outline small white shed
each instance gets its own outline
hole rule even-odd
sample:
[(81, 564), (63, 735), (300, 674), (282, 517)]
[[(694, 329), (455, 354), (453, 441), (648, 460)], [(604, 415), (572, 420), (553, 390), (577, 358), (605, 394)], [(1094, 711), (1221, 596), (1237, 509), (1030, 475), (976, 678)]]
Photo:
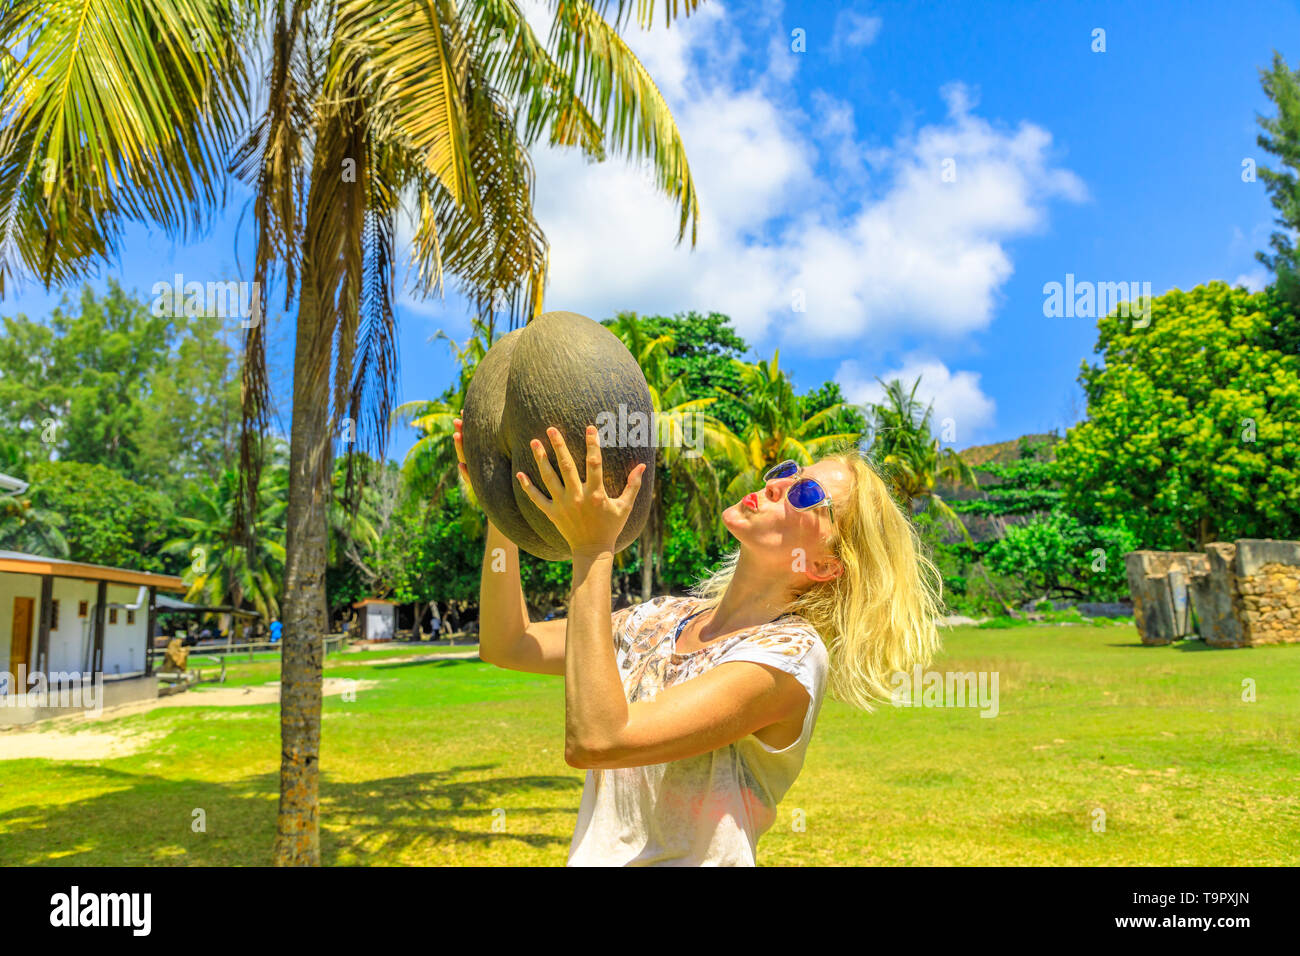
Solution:
[(358, 611), (361, 639), (372, 641), (389, 641), (394, 639), (395, 633), (396, 606), (393, 602), (381, 599), (370, 598), (354, 603), (353, 607)]

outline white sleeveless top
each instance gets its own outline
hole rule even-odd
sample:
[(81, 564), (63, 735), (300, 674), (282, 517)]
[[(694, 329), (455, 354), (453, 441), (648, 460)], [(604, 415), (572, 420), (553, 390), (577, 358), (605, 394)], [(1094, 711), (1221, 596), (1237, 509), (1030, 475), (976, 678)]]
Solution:
[(799, 740), (780, 750), (771, 748), (752, 734), (718, 750), (669, 763), (587, 772), (567, 866), (755, 866), (757, 838), (774, 824), (777, 805), (798, 776), (822, 702), (829, 669), (828, 651), (815, 628), (794, 614), (743, 632), (689, 654), (675, 654), (675, 631), (681, 622), (708, 603), (694, 598), (664, 596), (614, 613), (612, 622), (618, 665), (629, 704), (730, 661), (753, 661), (793, 674), (810, 696)]

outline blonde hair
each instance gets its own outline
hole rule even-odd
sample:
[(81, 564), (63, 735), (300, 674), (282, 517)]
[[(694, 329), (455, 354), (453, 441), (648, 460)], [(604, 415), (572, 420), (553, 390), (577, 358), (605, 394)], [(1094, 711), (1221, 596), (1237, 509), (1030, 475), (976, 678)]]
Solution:
[[(928, 665), (941, 646), (938, 624), (942, 606), (942, 575), (930, 559), (913, 523), (895, 501), (875, 467), (855, 452), (838, 452), (819, 459), (839, 463), (853, 474), (853, 490), (845, 507), (835, 502), (836, 527), (827, 540), (827, 549), (843, 563), (843, 574), (805, 590), (786, 606), (785, 612), (799, 615), (818, 631), (827, 647), (830, 661), (829, 692), (834, 698), (871, 712), (874, 702), (891, 698), (891, 676)], [(716, 604), (732, 581), (740, 554), (738, 549), (728, 554), (716, 570), (691, 589), (693, 595)]]

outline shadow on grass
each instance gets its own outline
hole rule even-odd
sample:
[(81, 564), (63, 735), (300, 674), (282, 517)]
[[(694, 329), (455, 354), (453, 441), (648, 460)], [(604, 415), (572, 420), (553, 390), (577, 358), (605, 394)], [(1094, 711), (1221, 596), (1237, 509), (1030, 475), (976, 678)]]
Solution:
[(1209, 646), (1204, 640), (1185, 640), (1172, 642), (1168, 644), (1148, 645), (1140, 641), (1109, 643), (1105, 646), (1116, 647), (1141, 648), (1153, 650), (1173, 649), (1182, 652), (1223, 651), (1238, 650), (1239, 648)]
[(416, 667), (455, 667), (461, 665), (482, 663), (478, 657), (470, 658), (396, 662), (390, 663), (377, 662), (373, 663), (359, 662), (362, 666), (368, 666), (380, 670), (385, 670)]
[[(0, 814), (0, 865), (144, 866), (171, 865), (270, 865), (276, 827), (279, 773), (263, 774), (229, 782), (181, 780), (87, 764), (60, 764), (59, 776), (106, 792), (58, 805), (35, 803)], [(322, 863), (332, 865), (346, 852), (349, 863), (394, 865), (403, 850), (437, 843), (474, 849), (503, 838), (541, 849), (568, 845), (571, 837), (492, 831), (493, 810), (502, 806), (514, 817), (572, 812), (559, 806), (517, 806), (511, 801), (523, 794), (581, 790), (582, 782), (571, 777), (550, 775), (475, 778), (497, 765), (486, 764), (356, 782), (323, 779), (321, 785)], [(200, 809), (206, 830), (193, 830)]]

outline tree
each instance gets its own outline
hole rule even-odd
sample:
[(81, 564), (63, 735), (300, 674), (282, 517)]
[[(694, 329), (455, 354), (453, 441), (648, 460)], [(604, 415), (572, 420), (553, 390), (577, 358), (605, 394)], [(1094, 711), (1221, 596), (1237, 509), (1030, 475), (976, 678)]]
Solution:
[(66, 461), (31, 464), (24, 477), (31, 485), (25, 496), (35, 512), (57, 517), (60, 531), (68, 546), (66, 557), (74, 561), (167, 573), (172, 570), (160, 554), (160, 547), (174, 509), (163, 495), (140, 486), (103, 465)]
[(1019, 460), (1005, 464), (990, 462), (979, 466), (981, 471), (988, 473), (994, 480), (979, 485), (985, 497), (952, 502), (953, 510), (963, 514), (989, 515), (998, 518), (1029, 515), (1053, 511), (1064, 495), (1059, 486), (1059, 466), (1053, 458), (1045, 457), (1050, 454), (1050, 443), (1046, 441), (1033, 443), (1022, 437), (1019, 443)]
[(861, 435), (867, 431), (868, 423), (861, 408), (847, 402), (838, 383), (833, 381), (826, 381), (819, 389), (799, 397), (800, 413), (805, 417), (810, 417), (828, 408), (834, 409), (835, 413), (828, 419), (824, 419), (823, 427), (826, 433)]
[(1083, 362), (1080, 380), (1087, 397), (1087, 420), (1071, 428), (1056, 451), (1066, 510), (1088, 525), (1125, 523), (1145, 549), (1200, 550), (1210, 541), (1250, 537), (1292, 538), (1300, 535), (1300, 501), (1294, 491), (1300, 484), (1300, 356), (1280, 351), (1278, 332), (1290, 315), (1272, 292), (1253, 293), (1215, 281), (1186, 291), (1174, 290), (1153, 300), (1148, 326), (1115, 314), (1098, 321), (1097, 366)]
[(472, 334), (462, 346), (440, 329), (432, 338), (447, 341), (459, 364), (458, 383), (447, 388), (439, 398), (432, 400), (416, 400), (399, 405), (392, 412), (394, 422), (404, 418), (422, 435), (407, 453), (402, 464), (405, 480), (434, 500), (440, 500), (451, 482), (458, 478), (457, 460), (453, 442), (454, 420), (461, 416), (467, 391), (475, 369), (492, 345), (492, 328), (481, 319), (473, 319)]
[(1090, 593), (1107, 599), (1128, 592), (1123, 554), (1136, 548), (1136, 538), (1122, 526), (1087, 528), (1069, 515), (1054, 512), (1038, 516), (1027, 525), (1009, 527), (1005, 536), (990, 549), (987, 558), (989, 566), (998, 573), (1019, 578), (1027, 587), (1040, 592), (1046, 597), (1058, 596), (1080, 598)]
[(844, 410), (841, 405), (830, 405), (808, 417), (804, 417), (804, 408), (787, 374), (780, 369), (778, 349), (771, 361), (761, 360), (755, 364), (734, 361), (733, 366), (740, 380), (741, 391), (730, 396), (744, 411), (746, 423), (740, 434), (741, 444), (733, 452), (731, 462), (736, 474), (723, 494), (727, 500), (734, 500), (763, 485), (763, 475), (774, 465), (786, 459), (809, 465), (822, 453), (858, 440), (856, 433), (828, 433), (825, 426)]
[(740, 378), (733, 360), (741, 360), (749, 350), (747, 343), (735, 333), (727, 316), (714, 311), (704, 315), (692, 310), (671, 316), (641, 316), (634, 312), (624, 311), (602, 323), (611, 328), (628, 316), (634, 318), (645, 335), (652, 339), (667, 335), (675, 344), (664, 358), (665, 374), (669, 380), (683, 377), (688, 394), (701, 397), (712, 396), (718, 399), (710, 412), (738, 435), (746, 423), (744, 407), (731, 396), (742, 390)]
[(29, 496), (0, 495), (0, 550), (8, 550), (66, 559), (69, 554), (69, 546), (61, 530), (64, 520), (62, 516), (35, 505)]
[[(1270, 239), (1271, 255), (1261, 251), (1256, 257), (1275, 273), (1278, 292), (1294, 309), (1300, 306), (1300, 260), (1292, 236), (1300, 230), (1300, 128), (1300, 71), (1290, 71), (1281, 55), (1275, 51), (1271, 70), (1261, 70), (1261, 83), (1264, 91), (1277, 108), (1277, 117), (1256, 117), (1263, 131), (1257, 138), (1258, 145), (1279, 159), (1283, 168), (1271, 169), (1261, 166), (1258, 171), (1278, 214), (1276, 222), (1287, 231), (1274, 232)], [(1300, 333), (1291, 343), (1290, 352), (1300, 351)]]
[(155, 314), (148, 304), (123, 291), (112, 278), (102, 295), (84, 285), (75, 303), (65, 294), (46, 322), (35, 322), (22, 315), (4, 318), (4, 335), (0, 337), (0, 422), (24, 461), (70, 460), (106, 466), (134, 482), (180, 499), (190, 481), (212, 482), (229, 463), (230, 433), (239, 414), (234, 352), (221, 340), (222, 320), (220, 316)]
[[(655, 4), (620, 0), (611, 23), (604, 0), (552, 0), (552, 31), (543, 46), (515, 4), (489, 0), (286, 2), (271, 8), (191, 0), (160, 0), (142, 7), (104, 0), (102, 8), (17, 0), (0, 11), (0, 40), (20, 67), (0, 93), (0, 213), (0, 280), (24, 266), (48, 284), (81, 274), (119, 248), (125, 222), (150, 220), (176, 236), (202, 225), (218, 203), (228, 162), (253, 189), (254, 288), (267, 291), (282, 276), (287, 309), (296, 304), (281, 701), (281, 796), (274, 861), (280, 864), (319, 864), (319, 750), (330, 461), (335, 438), (356, 431), (382, 458), (396, 372), (393, 280), (399, 207), (406, 198), (417, 214), (412, 253), (418, 295), (441, 290), (445, 274), (455, 278), (481, 315), (499, 300), (513, 323), (540, 313), (545, 274), (546, 240), (533, 215), (529, 147), (545, 136), (551, 145), (579, 147), (593, 161), (612, 152), (648, 162), (658, 187), (681, 209), (678, 241), (698, 223), (695, 192), (679, 132), (651, 78), (619, 36), (634, 10), (643, 27), (652, 25)], [(242, 386), (244, 409), (236, 531), (247, 540), (255, 524), (260, 444), (267, 422), (264, 324), (258, 311), (248, 325)], [(265, 109), (242, 138), (236, 120), (249, 108), (246, 50), (268, 48)], [(697, 9), (697, 0), (666, 6), (665, 19)]]
[(232, 468), (225, 471), (217, 482), (194, 491), (176, 520), (181, 532), (163, 546), (163, 551), (186, 562), (183, 579), (188, 588), (186, 600), (239, 609), (252, 607), (268, 622), (280, 616), (280, 591), (285, 558), (284, 534), (285, 492), (287, 485), (287, 461), (281, 447), (259, 490), (260, 503), (254, 547), (250, 551), (232, 538), (235, 506), (240, 493), (239, 475)]
[(914, 515), (920, 506), (933, 513), (935, 517), (955, 528), (969, 541), (970, 535), (958, 516), (936, 489), (940, 482), (979, 487), (973, 470), (953, 448), (940, 448), (940, 440), (931, 434), (930, 421), (933, 411), (933, 403), (923, 409), (915, 396), (921, 381), (919, 376), (905, 394), (902, 382), (896, 378), (887, 383), (877, 379), (885, 389), (885, 401), (871, 406), (871, 453), (879, 462), (896, 498)]
[(672, 334), (651, 335), (633, 313), (623, 313), (608, 327), (624, 342), (646, 376), (653, 410), (656, 447), (656, 480), (653, 484), (651, 508), (638, 541), (641, 568), (641, 600), (646, 601), (653, 595), (655, 570), (662, 572), (667, 493), (673, 487), (684, 489), (683, 506), (703, 538), (716, 538), (720, 498), (718, 470), (726, 461), (744, 453), (740, 440), (724, 423), (705, 411), (717, 402), (717, 397), (690, 394), (685, 375), (671, 376), (668, 360), (678, 344)]
[(361, 583), (361, 590), (352, 600), (370, 597), (387, 598), (400, 571), (400, 566), (379, 563), (375, 556), (378, 547), (396, 516), (404, 491), (400, 470), (391, 462), (376, 462), (367, 458), (363, 465), (367, 472), (358, 507), (354, 512), (343, 507), (341, 492), (345, 484), (347, 464), (341, 461), (336, 463), (334, 479), (335, 499), (330, 508), (330, 568), (345, 564), (356, 571), (356, 579)]

